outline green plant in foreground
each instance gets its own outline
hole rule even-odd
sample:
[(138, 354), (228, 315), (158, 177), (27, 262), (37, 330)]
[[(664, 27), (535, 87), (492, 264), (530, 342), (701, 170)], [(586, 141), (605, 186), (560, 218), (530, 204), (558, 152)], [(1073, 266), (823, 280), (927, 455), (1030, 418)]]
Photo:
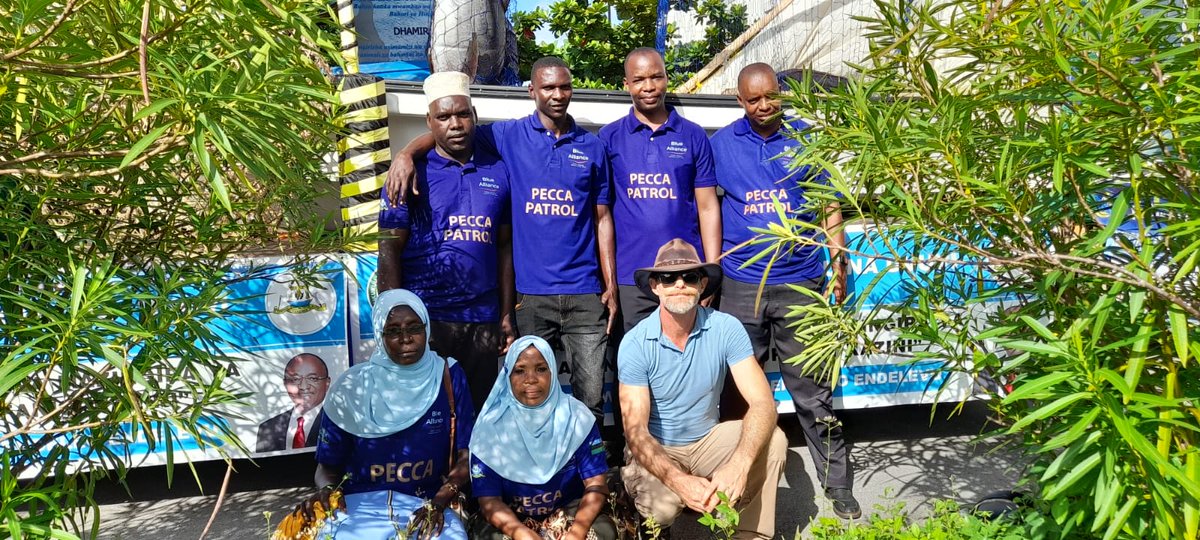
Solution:
[[(101, 476), (123, 479), (131, 447), (142, 446), (173, 464), (184, 459), (176, 444), (236, 451), (240, 445), (216, 410), (240, 399), (221, 387), (237, 368), (208, 322), (237, 314), (227, 292), (234, 260), (249, 249), (265, 254), (320, 252), (336, 249), (338, 240), (324, 233), (325, 220), (310, 203), (327, 192), (328, 179), (320, 170), (320, 157), (332, 150), (334, 89), (321, 68), (337, 49), (317, 26), (328, 13), (325, 3), (301, 1), (187, 0), (172, 2), (117, 0), (14, 0), (0, 5), (0, 270), (0, 482), (0, 538), (96, 536), (101, 528), (91, 489)], [(280, 237), (304, 239), (281, 245)]]
[(740, 519), (740, 514), (732, 505), (728, 496), (723, 491), (716, 491), (719, 502), (712, 512), (706, 512), (699, 517), (698, 522), (702, 525), (707, 526), (717, 538), (727, 539), (732, 538), (736, 532)]
[[(1013, 382), (1014, 391), (992, 402), (1006, 434), (1023, 442), (1033, 462), (1024, 477), (1048, 518), (1032, 532), (1051, 537), (1194, 539), (1200, 537), (1200, 373), (1200, 292), (1195, 271), (1200, 258), (1200, 47), (1200, 12), (1194, 2), (1148, 1), (983, 3), (951, 0), (918, 3), (879, 1), (867, 27), (872, 53), (858, 63), (860, 73), (844, 88), (820, 94), (799, 91), (786, 100), (804, 117), (818, 119), (819, 127), (796, 137), (806, 146), (793, 165), (814, 165), (830, 171), (829, 185), (805, 182), (811, 212), (838, 200), (847, 215), (869, 219), (883, 239), (877, 274), (858, 273), (860, 290), (881, 286), (874, 275), (901, 274), (907, 279), (906, 301), (888, 307), (899, 321), (898, 338), (923, 344), (898, 356)], [(834, 306), (818, 305), (796, 327), (810, 341), (809, 352), (796, 359), (816, 374), (845, 351), (871, 348), (870, 323), (853, 323)], [(790, 214), (760, 239), (764, 253), (790, 243), (824, 243), (806, 222)]]
[(952, 501), (935, 501), (932, 515), (914, 524), (904, 513), (902, 504), (887, 508), (879, 508), (862, 522), (849, 522), (833, 518), (820, 518), (813, 521), (809, 530), (813, 540), (1028, 540), (1031, 536), (1020, 524), (1006, 520), (986, 521), (972, 515), (961, 513), (956, 503)]

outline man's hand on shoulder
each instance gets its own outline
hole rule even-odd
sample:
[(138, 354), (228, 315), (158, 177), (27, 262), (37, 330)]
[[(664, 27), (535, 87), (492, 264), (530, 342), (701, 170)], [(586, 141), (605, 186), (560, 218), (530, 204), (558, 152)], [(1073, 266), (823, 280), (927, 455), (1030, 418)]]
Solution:
[(719, 501), (715, 494), (717, 488), (715, 484), (709, 480), (701, 477), (690, 475), (683, 475), (672, 478), (668, 485), (681, 499), (684, 504), (693, 510), (703, 513), (712, 511)]
[(401, 151), (394, 156), (388, 171), (385, 186), (385, 191), (389, 201), (393, 207), (405, 204), (409, 193), (419, 195), (415, 180), (415, 168), (413, 158), (407, 152)]

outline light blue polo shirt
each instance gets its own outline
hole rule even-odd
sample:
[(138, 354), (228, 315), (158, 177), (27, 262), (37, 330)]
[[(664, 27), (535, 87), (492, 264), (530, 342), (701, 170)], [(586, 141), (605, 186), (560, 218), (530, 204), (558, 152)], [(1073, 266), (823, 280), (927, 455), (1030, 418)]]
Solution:
[(624, 117), (603, 127), (599, 134), (607, 149), (612, 168), (617, 282), (622, 285), (635, 285), (634, 273), (638, 268), (652, 267), (658, 248), (675, 238), (681, 238), (692, 245), (703, 255), (695, 195), (695, 189), (717, 186), (713, 155), (706, 132), (697, 124), (681, 117), (673, 107), (668, 107), (668, 120), (655, 131), (637, 119), (632, 110)]
[(648, 430), (662, 445), (679, 446), (695, 442), (707, 435), (719, 422), (718, 405), (728, 368), (754, 356), (748, 335), (741, 322), (732, 316), (709, 308), (699, 307), (695, 325), (682, 351), (663, 334), (659, 308), (634, 327), (622, 341), (618, 357), (618, 378), (621, 384), (650, 388), (651, 402)]
[(609, 166), (603, 143), (593, 134), (575, 125), (571, 131), (557, 138), (542, 126), (536, 113), (524, 118), (499, 122), (477, 128), (477, 134), (495, 143), (509, 172), (513, 237), (513, 254), (516, 288), (518, 292), (537, 295), (592, 294), (601, 292), (601, 280), (595, 230), (595, 205), (611, 205), (609, 186)]
[[(726, 278), (746, 283), (759, 283), (771, 258), (765, 257), (743, 269), (742, 265), (764, 248), (760, 245), (745, 246), (735, 251), (730, 250), (757, 235), (750, 228), (769, 228), (771, 223), (780, 224), (772, 202), (773, 195), (791, 212), (800, 209), (806, 204), (805, 189), (796, 183), (805, 179), (809, 182), (827, 182), (827, 172), (823, 171), (813, 174), (808, 165), (793, 174), (788, 168), (788, 157), (803, 150), (785, 126), (766, 140), (752, 129), (748, 120), (743, 117), (713, 134), (711, 142), (716, 164), (717, 183), (725, 192), (722, 200), (723, 252), (730, 252), (720, 262)], [(796, 246), (791, 252), (784, 254), (772, 264), (766, 284), (792, 283), (821, 277), (825, 270), (823, 253), (817, 246)], [(790, 118), (785, 122), (794, 131), (806, 130), (809, 126), (800, 119)], [(812, 211), (794, 216), (809, 223), (818, 218)]]

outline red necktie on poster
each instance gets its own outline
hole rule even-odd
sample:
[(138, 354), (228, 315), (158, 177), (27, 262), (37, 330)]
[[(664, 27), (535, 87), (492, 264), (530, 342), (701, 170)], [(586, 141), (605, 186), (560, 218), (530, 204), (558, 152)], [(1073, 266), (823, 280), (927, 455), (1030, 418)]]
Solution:
[(293, 448), (302, 448), (305, 446), (304, 419), (302, 416), (297, 419), (297, 428), (292, 440)]

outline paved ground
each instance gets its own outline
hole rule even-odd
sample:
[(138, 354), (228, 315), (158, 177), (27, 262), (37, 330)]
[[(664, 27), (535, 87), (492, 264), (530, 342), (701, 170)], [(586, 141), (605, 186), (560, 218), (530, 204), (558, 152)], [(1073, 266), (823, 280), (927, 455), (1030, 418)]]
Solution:
[[(912, 406), (842, 412), (856, 470), (856, 495), (866, 511), (901, 504), (916, 517), (927, 514), (934, 499), (952, 499), (968, 504), (987, 492), (1012, 488), (1020, 472), (1020, 459), (1013, 451), (993, 443), (976, 443), (978, 435), (993, 428), (986, 421), (986, 405), (979, 402), (969, 404), (961, 415), (946, 419), (949, 407), (941, 407), (932, 423), (930, 407)], [(104, 486), (97, 492), (102, 504), (100, 539), (127, 540), (179, 540), (197, 538), (211, 514), (225, 469), (224, 463), (203, 463), (196, 466), (205, 491), (201, 493), (187, 468), (176, 469), (173, 488), (167, 488), (164, 467), (130, 471), (129, 492), (117, 486)], [(263, 513), (274, 512), (273, 523), (311, 492), (312, 458), (308, 455), (260, 460), (257, 464), (239, 460), (222, 509), (208, 538), (215, 540), (268, 539), (270, 527)], [(830, 506), (818, 492), (812, 462), (797, 424), (791, 417), (780, 420), (791, 444), (788, 463), (780, 487), (777, 519), (778, 535), (789, 540), (797, 530), (802, 533), (814, 517), (833, 517)], [(685, 540), (710, 538), (707, 530), (695, 523), (694, 517), (676, 523), (671, 537)]]

